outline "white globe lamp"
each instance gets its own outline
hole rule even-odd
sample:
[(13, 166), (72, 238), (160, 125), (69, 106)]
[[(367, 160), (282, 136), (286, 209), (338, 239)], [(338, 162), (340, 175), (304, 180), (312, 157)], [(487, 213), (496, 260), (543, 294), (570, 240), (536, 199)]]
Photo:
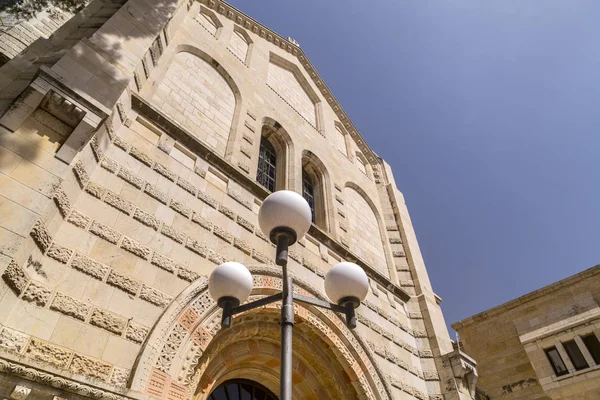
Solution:
[(341, 262), (332, 267), (327, 273), (325, 277), (325, 291), (331, 302), (342, 305), (343, 303), (352, 302), (356, 308), (364, 300), (368, 293), (369, 285), (368, 277), (363, 269), (359, 266), (350, 262)]
[(248, 269), (243, 264), (236, 262), (226, 262), (216, 267), (210, 275), (208, 286), (211, 297), (218, 302), (228, 300), (238, 304), (242, 303), (247, 299), (251, 292), (253, 287), (253, 281), (252, 276)]
[(269, 237), (272, 242), (277, 244), (278, 237), (282, 234), (288, 235), (288, 246), (301, 239), (308, 231), (311, 225), (312, 219), (312, 215), (310, 207), (305, 199), (299, 194), (295, 192), (287, 190), (281, 190), (270, 194), (264, 201), (259, 210), (258, 217), (259, 226), (264, 234)]

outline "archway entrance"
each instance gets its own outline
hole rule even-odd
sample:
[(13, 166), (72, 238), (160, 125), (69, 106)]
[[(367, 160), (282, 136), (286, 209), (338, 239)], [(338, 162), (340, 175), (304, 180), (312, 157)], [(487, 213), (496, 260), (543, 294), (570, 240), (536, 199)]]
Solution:
[(277, 396), (270, 391), (270, 390), (258, 383), (250, 380), (240, 379), (233, 379), (223, 383), (210, 394), (207, 400), (278, 400)]

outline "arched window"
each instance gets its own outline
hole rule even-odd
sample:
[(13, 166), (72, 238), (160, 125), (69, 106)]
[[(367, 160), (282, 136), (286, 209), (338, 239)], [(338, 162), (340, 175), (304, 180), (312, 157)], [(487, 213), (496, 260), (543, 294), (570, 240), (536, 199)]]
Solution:
[(303, 190), (302, 192), (303, 196), (308, 203), (310, 207), (312, 216), (312, 222), (315, 223), (315, 203), (313, 183), (311, 178), (303, 168), (302, 175)]
[(239, 380), (230, 380), (225, 382), (215, 389), (206, 400), (278, 400), (277, 396), (263, 386), (253, 381), (247, 380)]
[(256, 180), (269, 191), (274, 192), (276, 187), (276, 177), (277, 155), (275, 149), (268, 139), (262, 136), (260, 144), (258, 166)]

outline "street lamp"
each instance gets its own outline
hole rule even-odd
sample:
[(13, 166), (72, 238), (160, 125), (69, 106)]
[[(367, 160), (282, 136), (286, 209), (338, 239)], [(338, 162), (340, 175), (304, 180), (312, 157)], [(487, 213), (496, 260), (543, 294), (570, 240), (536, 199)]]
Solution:
[(277, 301), (282, 300), (281, 315), (281, 355), (280, 400), (292, 400), (292, 330), (294, 323), (293, 300), (345, 314), (347, 326), (352, 329), (356, 327), (355, 310), (368, 293), (368, 279), (364, 270), (357, 265), (349, 262), (338, 263), (328, 271), (325, 277), (325, 292), (333, 303), (293, 293), (293, 283), (287, 272), (288, 248), (307, 233), (311, 224), (311, 210), (305, 199), (294, 191), (281, 190), (273, 193), (265, 199), (258, 213), (259, 224), (261, 229), (277, 247), (276, 254), (276, 264), (282, 267), (283, 279), (283, 290), (279, 293), (242, 305), (252, 291), (252, 277), (245, 265), (235, 262), (227, 262), (220, 265), (213, 270), (209, 279), (209, 292), (223, 310), (221, 325), (225, 329), (231, 326), (232, 316)]

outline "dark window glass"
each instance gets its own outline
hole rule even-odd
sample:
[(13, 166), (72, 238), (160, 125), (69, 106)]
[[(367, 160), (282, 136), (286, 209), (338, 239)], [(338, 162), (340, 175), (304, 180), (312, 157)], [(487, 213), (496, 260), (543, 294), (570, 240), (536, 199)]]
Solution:
[(582, 339), (586, 347), (592, 356), (592, 357), (597, 365), (600, 365), (600, 342), (593, 332), (592, 334), (582, 337)]
[(268, 140), (263, 137), (260, 144), (259, 156), (257, 174), (257, 182), (272, 192), (275, 192), (276, 174), (276, 163), (277, 159), (276, 152), (272, 144)]
[(314, 193), (313, 184), (310, 178), (307, 173), (303, 171), (302, 177), (303, 179), (303, 196), (308, 203), (310, 207), (312, 216), (312, 222), (315, 223), (315, 218)]
[(273, 393), (263, 386), (253, 381), (241, 379), (237, 379), (235, 380), (230, 380), (225, 382), (215, 389), (209, 396), (207, 400), (279, 400)]
[(556, 375), (556, 376), (560, 376), (564, 375), (568, 373), (568, 371), (556, 347), (552, 347), (545, 350), (546, 354), (551, 365)]
[(574, 366), (575, 370), (580, 370), (584, 369), (588, 367), (588, 365), (584, 357), (575, 341), (571, 340), (564, 343), (562, 343), (568, 355)]

